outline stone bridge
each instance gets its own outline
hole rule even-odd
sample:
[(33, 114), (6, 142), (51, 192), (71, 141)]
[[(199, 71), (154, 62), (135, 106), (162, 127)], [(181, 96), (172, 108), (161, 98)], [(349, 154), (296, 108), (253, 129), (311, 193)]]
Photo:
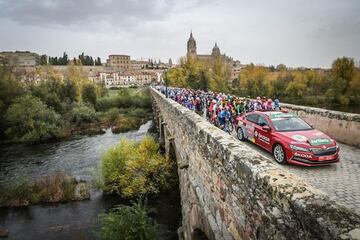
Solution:
[(155, 90), (151, 89), (155, 117), (160, 134), (160, 141), (165, 147), (167, 155), (177, 161), (182, 207), (182, 226), (179, 230), (180, 239), (272, 239), (276, 240), (289, 239), (360, 239), (360, 216), (356, 213), (330, 199), (327, 195), (311, 186), (296, 176), (282, 169), (276, 164), (253, 149), (213, 126), (200, 116), (164, 96)]

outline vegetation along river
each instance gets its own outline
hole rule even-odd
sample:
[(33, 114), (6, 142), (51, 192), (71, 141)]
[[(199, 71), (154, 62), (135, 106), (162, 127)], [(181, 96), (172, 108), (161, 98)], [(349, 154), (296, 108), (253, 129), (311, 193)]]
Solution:
[[(68, 140), (31, 146), (15, 145), (4, 146), (0, 147), (0, 183), (4, 183), (24, 177), (31, 179), (51, 174), (58, 170), (90, 182), (99, 167), (101, 154), (114, 145), (123, 137), (138, 141), (147, 133), (152, 124), (150, 120), (141, 126), (139, 130), (131, 131), (120, 134), (113, 134), (109, 128), (105, 134), (79, 137)], [(98, 215), (118, 204), (125, 203), (119, 196), (103, 196), (101, 191), (93, 189), (91, 193), (91, 200), (56, 204), (44, 204), (18, 208), (0, 208), (0, 227), (9, 230), (9, 239), (95, 239), (98, 225)], [(152, 217), (158, 222), (157, 239), (177, 239), (176, 231), (180, 221), (181, 216), (179, 202), (179, 194), (176, 188), (172, 194), (162, 194), (156, 199), (149, 199), (149, 206), (155, 210)]]

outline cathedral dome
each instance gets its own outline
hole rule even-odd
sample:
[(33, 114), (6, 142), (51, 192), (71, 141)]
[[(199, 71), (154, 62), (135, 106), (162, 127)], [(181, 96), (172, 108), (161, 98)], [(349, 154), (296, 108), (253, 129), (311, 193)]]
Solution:
[(212, 55), (220, 55), (220, 50), (216, 42), (215, 45), (212, 50)]

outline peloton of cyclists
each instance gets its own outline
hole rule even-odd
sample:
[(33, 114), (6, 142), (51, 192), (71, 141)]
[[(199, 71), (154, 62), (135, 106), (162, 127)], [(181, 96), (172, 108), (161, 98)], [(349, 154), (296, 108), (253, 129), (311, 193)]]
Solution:
[(169, 98), (205, 117), (213, 124), (230, 133), (232, 131), (234, 123), (238, 117), (245, 113), (253, 111), (262, 111), (281, 110), (281, 107), (279, 99), (272, 100), (271, 98), (267, 99), (264, 95), (262, 98), (259, 96), (252, 100), (249, 96), (244, 99), (231, 95), (220, 93), (180, 88), (174, 88), (170, 87), (166, 88), (162, 86), (156, 86), (155, 88), (165, 95), (167, 89)]

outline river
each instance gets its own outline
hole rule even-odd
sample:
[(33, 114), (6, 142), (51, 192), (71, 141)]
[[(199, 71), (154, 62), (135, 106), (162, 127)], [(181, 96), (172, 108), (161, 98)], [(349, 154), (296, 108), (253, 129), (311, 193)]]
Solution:
[[(0, 184), (15, 180), (21, 177), (32, 179), (58, 171), (64, 171), (70, 175), (77, 176), (81, 179), (89, 181), (93, 178), (99, 166), (101, 154), (114, 145), (123, 137), (134, 140), (140, 140), (147, 132), (151, 125), (151, 120), (137, 130), (115, 135), (108, 129), (103, 135), (84, 136), (73, 138), (68, 140), (31, 146), (13, 145), (0, 147)], [(98, 227), (98, 214), (103, 213), (115, 205), (124, 203), (118, 196), (103, 196), (99, 190), (93, 190), (91, 194), (91, 200), (58, 204), (46, 204), (32, 206), (24, 208), (0, 208), (0, 228), (5, 228), (9, 230), (9, 239), (22, 239), (33, 240), (46, 239), (52, 240), (65, 239), (95, 239), (96, 231)], [(158, 239), (177, 239), (176, 230), (179, 224), (181, 216), (178, 192), (176, 188), (171, 194), (162, 194), (159, 198), (148, 201), (150, 206), (156, 210), (153, 216), (158, 224)]]

